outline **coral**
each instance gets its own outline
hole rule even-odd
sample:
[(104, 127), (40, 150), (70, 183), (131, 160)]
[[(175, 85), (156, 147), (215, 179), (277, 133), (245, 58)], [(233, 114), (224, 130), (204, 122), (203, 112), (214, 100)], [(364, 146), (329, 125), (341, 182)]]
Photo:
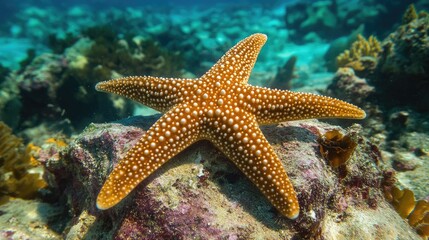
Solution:
[(374, 36), (370, 36), (367, 41), (362, 35), (358, 35), (356, 41), (352, 45), (350, 49), (345, 51), (337, 57), (337, 63), (338, 67), (350, 67), (359, 72), (370, 71), (374, 70), (377, 64), (377, 58), (381, 50), (380, 43)]
[(348, 134), (355, 134), (360, 144), (356, 148), (355, 153), (344, 165), (349, 174), (343, 178), (323, 161), (319, 152), (317, 140), (319, 134), (332, 130), (333, 126), (316, 121), (300, 121), (285, 123), (275, 126), (263, 126), (262, 130), (284, 165), (288, 167), (288, 173), (295, 186), (301, 206), (300, 217), (295, 221), (279, 221), (280, 217), (276, 211), (244, 175), (208, 142), (199, 142), (175, 157), (156, 173), (144, 181), (122, 203), (107, 211), (97, 211), (95, 204), (96, 197), (107, 175), (122, 156), (146, 132), (139, 126), (148, 126), (148, 119), (143, 117), (135, 117), (110, 124), (90, 124), (83, 133), (75, 138), (61, 155), (60, 159), (49, 159), (43, 163), (53, 175), (63, 199), (68, 199), (68, 205), (73, 216), (63, 236), (72, 237), (90, 236), (95, 239), (104, 238), (128, 238), (145, 236), (146, 239), (186, 239), (190, 238), (213, 239), (276, 239), (309, 238), (318, 236), (328, 239), (340, 236), (347, 240), (359, 233), (363, 238), (374, 239), (396, 238), (411, 239), (418, 237), (384, 199), (383, 186), (380, 180), (385, 174), (377, 165), (378, 158), (373, 147), (361, 134), (359, 128), (354, 127), (347, 130)]
[(38, 151), (38, 148), (30, 144), (25, 149), (22, 144), (22, 140), (13, 135), (10, 128), (7, 127), (4, 123), (0, 122), (0, 179), (1, 177), (0, 186), (0, 204), (4, 204), (11, 198), (15, 198), (32, 199), (37, 197), (38, 190), (47, 186), (46, 182), (41, 177), (43, 173), (43, 168), (41, 168), (40, 163), (34, 159), (32, 151)]
[(27, 65), (13, 80), (18, 83), (20, 103), (22, 104), (22, 108), (20, 112), (20, 124), (26, 123), (27, 127), (37, 125), (44, 121), (52, 120), (60, 118), (61, 114), (61, 108), (57, 106), (56, 99), (58, 96), (57, 89), (63, 82), (58, 77), (64, 69), (62, 62), (61, 57), (53, 54), (45, 54), (38, 56)]
[[(88, 60), (88, 67), (84, 68), (84, 73), (88, 73), (98, 66), (101, 66), (109, 72), (114, 71), (122, 75), (153, 75), (158, 76), (161, 74), (168, 77), (178, 77), (181, 75), (182, 61), (180, 57), (177, 53), (171, 53), (166, 51), (159, 47), (157, 43), (152, 40), (140, 38), (137, 42), (137, 36), (128, 36), (123, 39), (118, 37), (118, 33), (114, 31), (108, 26), (98, 26), (83, 30), (82, 34), (95, 42), (84, 55)], [(107, 79), (94, 76), (96, 82)], [(86, 76), (85, 74), (80, 74)]]
[(381, 99), (380, 103), (388, 107), (409, 106), (419, 111), (429, 111), (429, 96), (427, 93), (429, 90), (429, 79), (427, 75), (429, 71), (429, 34), (429, 16), (426, 14), (418, 14), (416, 18), (410, 16), (410, 9), (405, 14), (404, 18), (408, 19), (382, 42), (382, 51), (379, 57), (375, 76), (371, 78), (371, 84), (376, 87), (378, 97)]
[[(166, 51), (155, 42), (147, 38), (140, 37), (138, 42), (131, 39), (138, 39), (135, 35), (128, 35), (122, 38), (119, 33), (104, 26), (86, 29), (80, 34), (69, 34), (62, 38), (50, 36), (50, 45), (55, 54), (47, 53), (39, 55), (32, 50), (25, 60), (21, 62), (21, 68), (6, 78), (7, 71), (0, 73), (0, 118), (13, 128), (26, 131), (35, 131), (43, 129), (47, 132), (63, 131), (67, 134), (72, 134), (74, 130), (82, 129), (91, 121), (101, 122), (110, 121), (130, 115), (134, 106), (131, 101), (126, 101), (117, 97), (97, 94), (94, 90), (95, 83), (124, 75), (162, 75), (178, 77), (182, 74), (182, 60), (178, 53)], [(42, 10), (41, 14), (45, 14)]]
[[(82, 128), (90, 121), (108, 121), (129, 115), (132, 110), (133, 106), (130, 101), (118, 100), (118, 96), (101, 96), (94, 93), (93, 86), (97, 82), (119, 77), (123, 75), (159, 75), (164, 74), (168, 76), (179, 77), (181, 74), (181, 66), (182, 61), (179, 55), (164, 50), (157, 45), (154, 41), (147, 39), (139, 41), (133, 41), (131, 36), (124, 39), (119, 38), (118, 33), (106, 26), (98, 26), (86, 29), (82, 31), (83, 36), (86, 37), (75, 42), (73, 46), (66, 49), (65, 53), (67, 64), (67, 68), (60, 77), (64, 83), (58, 87), (57, 92), (58, 96), (71, 96), (57, 99), (58, 104), (62, 109), (66, 109), (65, 116), (68, 117), (77, 128)], [(105, 109), (101, 112), (95, 109)], [(94, 112), (98, 112), (94, 117)]]
[(343, 135), (340, 131), (336, 130), (328, 131), (319, 137), (318, 141), (320, 145), (320, 151), (322, 155), (329, 163), (332, 167), (337, 168), (340, 166), (345, 164), (349, 159), (353, 153), (357, 145), (356, 141), (353, 141), (351, 135)]
[(429, 204), (427, 200), (422, 200), (416, 201), (414, 195), (412, 191), (408, 189), (404, 189), (402, 190), (395, 186), (393, 186), (389, 192), (386, 192), (386, 197), (393, 206), (398, 213), (403, 219), (407, 219), (410, 226), (412, 226), (423, 239), (427, 239), (429, 236)]

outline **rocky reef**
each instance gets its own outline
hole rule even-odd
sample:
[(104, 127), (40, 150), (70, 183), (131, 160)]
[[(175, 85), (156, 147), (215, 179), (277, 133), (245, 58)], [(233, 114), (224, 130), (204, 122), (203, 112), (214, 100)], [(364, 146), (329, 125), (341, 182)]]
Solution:
[(372, 83), (378, 90), (379, 97), (385, 99), (390, 99), (384, 103), (387, 107), (398, 106), (409, 106), (419, 111), (429, 111), (429, 98), (426, 93), (429, 89), (429, 79), (428, 75), (429, 69), (428, 65), (429, 59), (429, 13), (422, 11), (417, 15), (409, 14), (409, 12), (415, 11), (412, 4), (404, 15), (407, 16), (406, 21), (391, 34), (382, 42), (382, 52), (377, 65), (377, 75), (372, 78)]
[(408, 107), (420, 112), (425, 112), (429, 111), (429, 101), (426, 93), (429, 89), (429, 82), (427, 74), (429, 70), (426, 63), (429, 62), (428, 41), (429, 13), (422, 11), (418, 14), (413, 5), (410, 5), (404, 14), (402, 24), (384, 40), (380, 42), (373, 36), (369, 36), (368, 40), (359, 35), (356, 40), (349, 49), (345, 51), (337, 57), (337, 67), (348, 67), (353, 69), (358, 77), (364, 77), (369, 84), (374, 87), (372, 102), (386, 109), (391, 109), (397, 107)]
[[(21, 69), (10, 74), (4, 70), (5, 79), (0, 83), (3, 87), (0, 91), (0, 116), (5, 116), (4, 121), (15, 129), (25, 130), (32, 129), (43, 129), (39, 126), (45, 126), (46, 131), (39, 132), (42, 135), (50, 132), (61, 131), (70, 135), (76, 130), (82, 129), (92, 121), (103, 122), (129, 116), (133, 110), (133, 103), (114, 96), (99, 95), (92, 87), (99, 81), (127, 75), (163, 75), (175, 77), (181, 76), (182, 62), (178, 54), (169, 52), (159, 47), (157, 43), (152, 40), (137, 36), (132, 36), (121, 39), (118, 34), (105, 26), (99, 26), (82, 30), (81, 36), (69, 35), (64, 40), (51, 37), (50, 44), (55, 53), (47, 53), (36, 56), (32, 55), (22, 62)], [(22, 133), (27, 139), (31, 139), (27, 132)]]
[[(96, 210), (95, 201), (98, 192), (108, 174), (127, 149), (131, 147), (144, 132), (143, 128), (150, 124), (144, 117), (134, 117), (117, 123), (105, 124), (91, 124), (61, 154), (61, 159), (44, 158), (39, 159), (49, 171), (58, 188), (59, 194), (67, 203), (73, 216), (64, 235), (68, 238), (110, 238), (123, 239), (198, 238), (202, 239), (223, 238), (237, 239), (262, 238), (320, 238), (329, 239), (340, 236), (347, 238), (362, 236), (370, 238), (413, 238), (418, 237), (413, 231), (387, 203), (383, 194), (383, 188), (391, 183), (384, 180), (389, 174), (379, 165), (380, 157), (377, 147), (371, 144), (361, 133), (361, 129), (356, 125), (346, 130), (316, 121), (299, 121), (261, 128), (283, 163), (296, 189), (301, 207), (300, 217), (295, 221), (283, 219), (250, 181), (230, 162), (208, 142), (199, 142), (172, 159), (158, 171), (147, 179), (118, 206), (106, 211)], [(339, 168), (333, 168), (322, 156), (318, 140), (322, 135), (331, 130), (336, 130), (347, 134), (357, 147), (348, 161)]]
[[(428, 233), (424, 216), (428, 215), (424, 209), (420, 222), (413, 220), (407, 220), (409, 210), (419, 212), (418, 208), (427, 205), (428, 193), (427, 184), (421, 184), (428, 181), (428, 167), (425, 163), (429, 158), (427, 142), (429, 121), (427, 117), (429, 103), (426, 93), (429, 89), (427, 64), (429, 55), (427, 50), (428, 32), (428, 14), (424, 11), (417, 12), (414, 5), (410, 5), (403, 15), (401, 25), (379, 44), (360, 38), (352, 45), (351, 49), (338, 57), (339, 62), (347, 68), (339, 68), (333, 81), (328, 88), (328, 94), (362, 105), (369, 117), (363, 123), (365, 133), (372, 141), (380, 146), (384, 167), (394, 170), (397, 181), (395, 189), (388, 192), (387, 197), (391, 200), (401, 216), (408, 221), (423, 237), (427, 237)], [(344, 61), (351, 58), (351, 52), (366, 53), (363, 60), (351, 61)], [(377, 54), (371, 54), (371, 45), (376, 46)], [(411, 219), (416, 218), (411, 214)]]

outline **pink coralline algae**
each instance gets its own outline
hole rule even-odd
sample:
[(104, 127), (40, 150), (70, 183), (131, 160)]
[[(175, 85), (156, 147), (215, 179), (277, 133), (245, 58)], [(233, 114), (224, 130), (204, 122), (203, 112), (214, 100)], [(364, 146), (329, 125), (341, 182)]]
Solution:
[[(383, 194), (383, 178), (384, 170), (379, 166), (373, 145), (361, 135), (361, 129), (356, 125), (346, 130), (318, 121), (300, 121), (285, 123), (275, 126), (263, 126), (262, 130), (284, 165), (295, 187), (301, 208), (300, 217), (294, 221), (283, 218), (251, 182), (239, 170), (208, 142), (203, 141), (193, 145), (173, 158), (143, 182), (122, 202), (109, 210), (99, 211), (95, 205), (97, 195), (108, 174), (123, 155), (145, 132), (140, 126), (148, 125), (143, 117), (135, 117), (117, 123), (105, 124), (92, 124), (71, 142), (66, 150), (62, 152), (60, 160), (48, 160), (44, 163), (55, 178), (61, 200), (66, 198), (73, 218), (63, 236), (70, 237), (112, 238), (117, 239), (290, 239), (295, 237), (300, 239), (317, 238), (325, 239), (340, 238), (349, 239), (358, 236), (369, 239), (412, 239), (417, 237), (407, 224), (402, 220), (385, 200)], [(354, 154), (343, 166), (337, 169), (332, 168), (320, 154), (318, 139), (319, 135), (334, 129), (352, 135), (357, 144)]]

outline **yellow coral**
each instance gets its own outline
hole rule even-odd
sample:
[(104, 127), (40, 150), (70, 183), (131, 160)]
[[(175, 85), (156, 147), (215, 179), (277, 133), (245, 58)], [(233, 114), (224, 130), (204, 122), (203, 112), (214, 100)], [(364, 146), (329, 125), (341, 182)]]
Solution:
[(374, 69), (376, 64), (376, 60), (378, 56), (381, 51), (381, 46), (379, 41), (374, 36), (370, 36), (367, 41), (362, 35), (358, 35), (358, 39), (353, 43), (351, 49), (344, 52), (337, 57), (337, 67), (350, 67), (357, 71), (363, 71), (369, 69)]
[(0, 121), (0, 205), (6, 203), (11, 198), (15, 198), (15, 197), (27, 199), (35, 198), (39, 189), (47, 186), (46, 182), (42, 179), (43, 169), (40, 165), (34, 158), (35, 151), (38, 151), (38, 148), (30, 143), (25, 149), (21, 139), (13, 135), (11, 130), (7, 125)]
[(409, 224), (416, 229), (417, 233), (425, 239), (429, 236), (429, 203), (425, 200), (415, 201), (414, 193), (410, 189), (405, 189), (401, 190), (394, 185), (390, 191), (391, 192), (386, 192), (386, 197), (388, 201), (392, 204), (395, 209), (402, 218), (407, 219)]
[(9, 171), (13, 170), (15, 166), (13, 165), (15, 164), (14, 160), (20, 157), (20, 148), (22, 148), (22, 139), (18, 138), (12, 134), (12, 130), (5, 124), (2, 122), (0, 122), (0, 160), (1, 170), (5, 171)]

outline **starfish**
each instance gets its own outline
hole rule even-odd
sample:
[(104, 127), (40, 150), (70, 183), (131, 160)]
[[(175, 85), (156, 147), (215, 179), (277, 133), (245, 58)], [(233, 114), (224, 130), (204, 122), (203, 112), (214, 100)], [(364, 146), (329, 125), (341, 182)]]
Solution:
[(197, 79), (162, 78), (147, 76), (127, 77), (101, 82), (96, 85), (97, 90), (113, 93), (124, 96), (146, 105), (165, 114), (159, 119), (125, 155), (109, 175), (97, 198), (97, 207), (103, 210), (114, 206), (124, 198), (143, 180), (167, 161), (190, 145), (200, 140), (209, 140), (235, 164), (262, 192), (281, 214), (291, 219), (297, 218), (299, 214), (299, 205), (295, 191), (281, 162), (259, 128), (259, 124), (271, 124), (285, 121), (315, 118), (346, 118), (361, 119), (367, 116), (363, 110), (353, 105), (337, 99), (308, 93), (301, 93), (253, 86), (246, 84), (261, 49), (267, 39), (266, 35), (257, 33), (250, 36), (239, 42), (224, 55), (209, 71)]

